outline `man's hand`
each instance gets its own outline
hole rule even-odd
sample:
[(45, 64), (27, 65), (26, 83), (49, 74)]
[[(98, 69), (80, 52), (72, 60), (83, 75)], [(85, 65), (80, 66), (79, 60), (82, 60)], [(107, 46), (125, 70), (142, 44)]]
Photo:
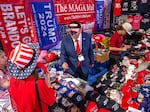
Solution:
[(69, 68), (68, 64), (65, 62), (62, 64), (62, 68), (65, 70)]
[(126, 51), (128, 49), (125, 47), (126, 46), (122, 47), (122, 51)]
[(132, 48), (131, 47), (131, 45), (123, 45), (128, 49)]
[(94, 68), (94, 64), (90, 64), (91, 69), (93, 66)]

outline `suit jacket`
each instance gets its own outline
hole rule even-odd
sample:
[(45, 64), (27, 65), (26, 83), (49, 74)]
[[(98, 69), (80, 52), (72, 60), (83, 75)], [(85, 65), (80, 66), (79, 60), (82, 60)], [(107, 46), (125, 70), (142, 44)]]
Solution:
[[(65, 37), (63, 37), (61, 45), (61, 51), (60, 58), (62, 63), (65, 62), (67, 62), (69, 66), (69, 69), (65, 71), (68, 72), (73, 75), (75, 75), (75, 72), (77, 67), (78, 59), (78, 55), (77, 55), (75, 50), (74, 43), (70, 35), (69, 35)], [(88, 65), (93, 64), (94, 64), (94, 57), (92, 45), (91, 40), (91, 35), (87, 33), (83, 32), (82, 33), (82, 47), (81, 52), (84, 57), (84, 61), (81, 62), (80, 65), (83, 73), (86, 74), (87, 74), (90, 66)]]

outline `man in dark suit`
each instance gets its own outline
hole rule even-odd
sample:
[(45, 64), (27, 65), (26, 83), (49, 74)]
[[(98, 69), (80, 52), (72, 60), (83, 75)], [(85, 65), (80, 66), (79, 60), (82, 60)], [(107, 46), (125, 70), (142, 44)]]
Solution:
[(71, 74), (72, 75), (76, 77), (78, 77), (84, 80), (87, 80), (88, 76), (87, 75), (89, 68), (94, 66), (94, 56), (92, 46), (91, 39), (91, 35), (87, 33), (83, 32), (82, 33), (82, 28), (79, 22), (73, 21), (75, 22), (71, 22), (68, 26), (68, 29), (69, 35), (65, 37), (62, 38), (61, 51), (61, 53), (60, 58), (62, 63), (62, 67), (66, 72)]

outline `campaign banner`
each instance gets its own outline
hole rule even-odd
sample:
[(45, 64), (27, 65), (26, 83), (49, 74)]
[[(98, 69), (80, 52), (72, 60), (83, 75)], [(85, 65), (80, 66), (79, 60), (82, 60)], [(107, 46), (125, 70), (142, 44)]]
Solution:
[[(59, 25), (64, 25), (68, 24), (73, 21), (77, 21), (81, 23), (83, 27), (83, 30), (87, 32), (93, 32), (93, 31), (95, 28), (95, 0), (64, 0), (66, 1), (58, 0), (54, 0), (54, 4), (57, 20)], [(59, 32), (62, 33), (62, 31)], [(64, 32), (63, 34), (65, 34)]]
[(96, 0), (95, 3), (96, 6), (95, 7), (96, 23), (96, 29), (97, 31), (103, 29), (104, 13), (104, 0)]
[(56, 17), (53, 4), (52, 0), (48, 0), (40, 1), (40, 2), (37, 0), (30, 0), (30, 4), (32, 11), (33, 19), (35, 27), (38, 40), (39, 44), (41, 48), (42, 49), (47, 50), (55, 46), (56, 46), (60, 39), (59, 39)]
[(13, 2), (4, 2), (0, 1), (0, 19), (0, 37), (3, 47), (4, 50), (7, 56), (9, 56), (10, 51), (17, 46), (20, 42), (24, 43), (28, 43), (33, 42), (33, 41), (35, 37), (33, 29), (32, 21), (31, 17), (30, 12), (27, 7), (27, 9), (26, 10), (25, 5), (26, 3), (22, 0), (23, 1)]

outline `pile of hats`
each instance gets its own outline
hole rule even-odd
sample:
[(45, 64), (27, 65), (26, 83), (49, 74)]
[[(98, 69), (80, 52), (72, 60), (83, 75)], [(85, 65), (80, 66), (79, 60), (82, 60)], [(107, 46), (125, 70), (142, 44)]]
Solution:
[(121, 87), (122, 95), (123, 93), (122, 100), (121, 107), (126, 110), (127, 110), (129, 106), (132, 107), (137, 108), (138, 110), (139, 106), (139, 102), (137, 101), (136, 100), (137, 96), (138, 98), (138, 92), (132, 88), (136, 85), (134, 85), (134, 81), (130, 79), (126, 82), (128, 83), (126, 83), (122, 86)]
[(61, 63), (60, 59), (56, 60), (55, 60), (51, 62), (47, 63), (47, 67), (50, 71), (53, 67), (54, 68), (58, 71), (63, 71), (62, 66), (61, 68)]
[(54, 50), (49, 52), (46, 50), (39, 50), (39, 53), (38, 62), (46, 64), (48, 69), (51, 70), (51, 68), (55, 68), (58, 70), (56, 71), (62, 70), (62, 69), (59, 58), (59, 52), (58, 54), (56, 50)]
[(96, 103), (99, 109), (104, 109), (109, 110), (113, 112), (125, 112), (125, 110), (121, 108), (119, 104), (115, 101), (108, 98), (104, 95), (100, 95), (98, 92), (92, 91), (88, 91), (86, 94), (85, 98), (90, 101), (92, 101)]
[[(148, 77), (149, 74), (148, 70), (145, 69), (145, 70), (141, 70), (141, 71), (137, 72), (137, 74), (136, 74), (136, 83), (141, 85), (141, 84), (145, 84), (146, 78), (145, 78), (146, 76)], [(144, 80), (145, 79), (145, 80)]]
[(108, 80), (101, 76), (102, 77), (99, 77), (95, 83), (94, 82), (92, 86), (94, 87), (94, 91), (95, 89), (98, 93), (99, 91), (99, 94), (105, 95), (110, 86), (112, 82), (111, 80)]
[(57, 104), (58, 105), (65, 110), (67, 110), (73, 106), (74, 104), (79, 105), (80, 105), (80, 103), (82, 100), (82, 96), (77, 90), (73, 89), (72, 90), (68, 87), (59, 83), (53, 83), (52, 86), (56, 89), (57, 93), (56, 91), (57, 95), (56, 94), (57, 98), (57, 102), (56, 100)]
[(101, 94), (105, 94), (107, 93), (107, 89), (108, 90), (110, 89), (108, 88), (119, 89), (119, 87), (125, 80), (125, 76), (126, 70), (127, 70), (125, 66), (121, 65), (119, 67), (116, 63), (116, 65), (114, 65), (112, 69), (104, 75), (97, 78), (97, 81), (93, 83), (93, 85), (94, 89), (100, 93)]
[(122, 93), (121, 92), (119, 89), (111, 89), (113, 88), (109, 89), (109, 90), (106, 95), (107, 97), (115, 101), (119, 104), (121, 104)]
[[(102, 45), (101, 42), (102, 44), (102, 40), (106, 37), (102, 34), (96, 34), (92, 36), (92, 40), (95, 42), (95, 46), (96, 50), (97, 48), (101, 48)], [(101, 45), (101, 46), (99, 45), (100, 43)]]
[(147, 51), (145, 54), (144, 61), (146, 62), (150, 62), (150, 51)]
[(125, 81), (125, 74), (127, 71), (127, 70), (126, 66), (119, 64), (115, 64), (111, 70), (111, 72), (110, 70), (108, 74), (107, 75), (107, 79), (111, 79), (113, 82), (117, 82), (121, 84)]
[(65, 101), (60, 97), (66, 97), (68, 101), (69, 98), (69, 103), (71, 100), (72, 104), (74, 104), (79, 107), (80, 107), (83, 101), (83, 96), (75, 87), (74, 83), (72, 82), (67, 82), (66, 80), (62, 79), (61, 79), (57, 82), (55, 82), (51, 85), (56, 89), (57, 93), (57, 97), (59, 100), (58, 102), (64, 106), (66, 108), (70, 108), (72, 105), (69, 104), (69, 105), (64, 104), (62, 101)]
[[(147, 95), (149, 98), (149, 94), (148, 85), (146, 89), (145, 88), (143, 85), (145, 85), (147, 80), (149, 80), (149, 73), (146, 69), (141, 71), (140, 71), (136, 73), (136, 77), (132, 79), (128, 79), (121, 87), (122, 95), (123, 93), (121, 107), (126, 110), (130, 107), (141, 110), (146, 108), (148, 108), (143, 105), (148, 105), (145, 103), (149, 101), (146, 100), (148, 99), (144, 100), (143, 101), (144, 97), (147, 98)], [(147, 112), (149, 111), (145, 111), (143, 112)], [(143, 106), (145, 107), (142, 107)]]
[(38, 62), (47, 63), (54, 61), (54, 60), (59, 59), (59, 57), (57, 53), (53, 51), (48, 52), (47, 50), (40, 50), (39, 59), (38, 57)]
[(111, 112), (111, 111), (105, 108), (98, 108), (98, 104), (97, 106), (96, 102), (92, 101), (88, 101), (87, 105), (86, 106), (86, 111), (84, 112), (94, 112), (92, 111), (97, 112)]
[[(112, 69), (106, 74), (102, 76), (98, 77), (97, 81), (94, 83), (93, 84), (94, 89), (101, 95), (104, 95), (101, 98), (109, 98), (114, 101), (117, 102), (119, 103), (117, 104), (121, 104), (121, 109), (122, 107), (125, 111), (126, 110), (130, 107), (137, 109), (139, 109), (140, 105), (140, 102), (136, 99), (139, 97), (138, 90), (141, 84), (143, 84), (147, 81), (148, 84), (149, 78), (147, 74), (148, 74), (148, 70), (144, 70), (136, 73), (134, 70), (138, 67), (138, 65), (137, 60), (133, 59), (129, 59), (127, 64), (126, 66), (122, 64), (118, 64), (114, 65)], [(132, 73), (132, 77), (128, 78), (127, 77), (127, 76), (130, 71), (130, 68)], [(120, 97), (118, 99), (118, 101), (116, 97)], [(115, 95), (113, 94), (115, 91)], [(109, 92), (109, 97), (108, 95)], [(102, 99), (100, 100), (103, 101)], [(131, 69), (132, 67), (133, 69)]]
[(129, 53), (128, 51), (127, 56), (131, 58), (138, 59), (145, 57), (146, 53), (149, 52), (150, 46), (150, 39), (146, 36), (144, 36), (141, 41), (134, 45), (133, 44), (131, 49), (129, 49)]

